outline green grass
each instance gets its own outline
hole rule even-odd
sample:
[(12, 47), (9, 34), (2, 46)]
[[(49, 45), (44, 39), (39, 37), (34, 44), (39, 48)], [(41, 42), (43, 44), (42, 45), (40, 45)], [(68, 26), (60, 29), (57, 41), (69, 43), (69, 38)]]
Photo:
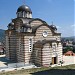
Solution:
[(24, 74), (28, 75), (27, 74), (36, 72), (48, 70), (49, 68), (50, 67), (46, 68), (48, 67), (43, 67), (41, 68), (35, 68), (29, 69), (19, 70), (15, 70), (10, 72), (6, 72), (0, 73), (0, 75), (22, 75), (20, 74), (24, 75), (22, 74), (26, 75)]
[(60, 67), (62, 66), (58, 67), (54, 67), (51, 69), (65, 69), (63, 70), (68, 69), (75, 69), (75, 63), (74, 65), (70, 65), (64, 66)]
[[(57, 73), (59, 74), (58, 75), (63, 75), (61, 74), (58, 73), (60, 72), (60, 73), (63, 72), (63, 74), (64, 75), (70, 75), (70, 74), (71, 73), (68, 74), (68, 70), (69, 72), (71, 71), (71, 72), (75, 70), (75, 65), (67, 65), (69, 66), (56, 67), (51, 68), (53, 67), (46, 67), (38, 68), (34, 69), (36, 68), (31, 69), (19, 70), (17, 72), (17, 70), (9, 72), (0, 73), (0, 75), (44, 75), (46, 74), (40, 74), (41, 73), (45, 72), (44, 73), (46, 72), (47, 74), (46, 75), (48, 75), (49, 72), (49, 75), (57, 75), (55, 74), (54, 73), (54, 72)], [(71, 75), (74, 75), (72, 73)], [(65, 73), (67, 74), (64, 74)], [(75, 72), (74, 74), (75, 75)], [(37, 73), (38, 73), (38, 74), (37, 74)]]

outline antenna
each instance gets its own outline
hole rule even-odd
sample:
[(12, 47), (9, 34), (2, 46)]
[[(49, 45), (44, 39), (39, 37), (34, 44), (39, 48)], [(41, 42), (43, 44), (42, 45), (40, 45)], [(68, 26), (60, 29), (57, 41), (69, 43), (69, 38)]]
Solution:
[(52, 20), (52, 24), (53, 26), (53, 22)]

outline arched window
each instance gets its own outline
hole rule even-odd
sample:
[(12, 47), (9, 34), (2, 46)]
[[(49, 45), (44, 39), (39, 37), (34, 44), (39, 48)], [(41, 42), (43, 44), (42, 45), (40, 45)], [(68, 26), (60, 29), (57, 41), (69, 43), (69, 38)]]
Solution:
[(52, 47), (53, 51), (56, 51), (56, 44), (53, 44)]
[(29, 40), (29, 52), (32, 52), (33, 46), (33, 42), (31, 37)]
[(21, 32), (27, 32), (27, 28), (25, 27), (21, 27)]

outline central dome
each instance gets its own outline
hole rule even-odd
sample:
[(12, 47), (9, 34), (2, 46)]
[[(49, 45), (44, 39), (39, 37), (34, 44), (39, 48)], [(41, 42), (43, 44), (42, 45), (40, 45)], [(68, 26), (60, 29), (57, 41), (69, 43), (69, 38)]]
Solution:
[(23, 5), (21, 6), (17, 9), (17, 12), (23, 11), (32, 13), (31, 9), (29, 9), (31, 8), (26, 5)]

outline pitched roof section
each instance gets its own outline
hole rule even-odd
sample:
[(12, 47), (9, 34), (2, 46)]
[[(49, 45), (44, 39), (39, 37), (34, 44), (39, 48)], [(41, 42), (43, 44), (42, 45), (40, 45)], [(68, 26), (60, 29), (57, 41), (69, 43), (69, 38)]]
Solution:
[(61, 33), (55, 33), (51, 26), (50, 26), (47, 24), (43, 24), (41, 25), (32, 27), (32, 32), (35, 33), (36, 33), (37, 29), (42, 26), (46, 26), (52, 31), (53, 35), (61, 35)]
[(34, 18), (36, 19), (32, 19), (29, 23), (30, 24), (32, 22), (37, 20), (42, 22), (44, 24), (48, 24), (46, 22), (38, 18)]
[[(23, 25), (24, 26), (28, 27), (32, 28), (32, 34), (35, 34), (38, 28), (42, 26), (46, 26), (52, 31), (53, 35), (57, 36), (55, 35), (61, 35), (61, 33), (56, 33), (52, 27), (52, 26), (49, 25), (44, 21), (38, 18), (33, 19), (35, 18), (15, 18), (17, 19), (13, 19), (16, 20), (18, 19), (22, 21)], [(33, 21), (37, 21), (36, 20), (41, 21), (43, 24), (36, 26), (37, 25), (31, 26), (31, 24)], [(29, 26), (27, 26), (27, 25), (28, 25)]]
[(54, 42), (58, 44), (62, 42), (61, 41), (51, 40), (44, 40), (40, 41), (41, 40), (37, 41), (34, 45), (35, 47), (40, 48), (41, 47), (42, 49), (44, 45), (48, 43), (49, 43), (52, 48), (52, 43)]

